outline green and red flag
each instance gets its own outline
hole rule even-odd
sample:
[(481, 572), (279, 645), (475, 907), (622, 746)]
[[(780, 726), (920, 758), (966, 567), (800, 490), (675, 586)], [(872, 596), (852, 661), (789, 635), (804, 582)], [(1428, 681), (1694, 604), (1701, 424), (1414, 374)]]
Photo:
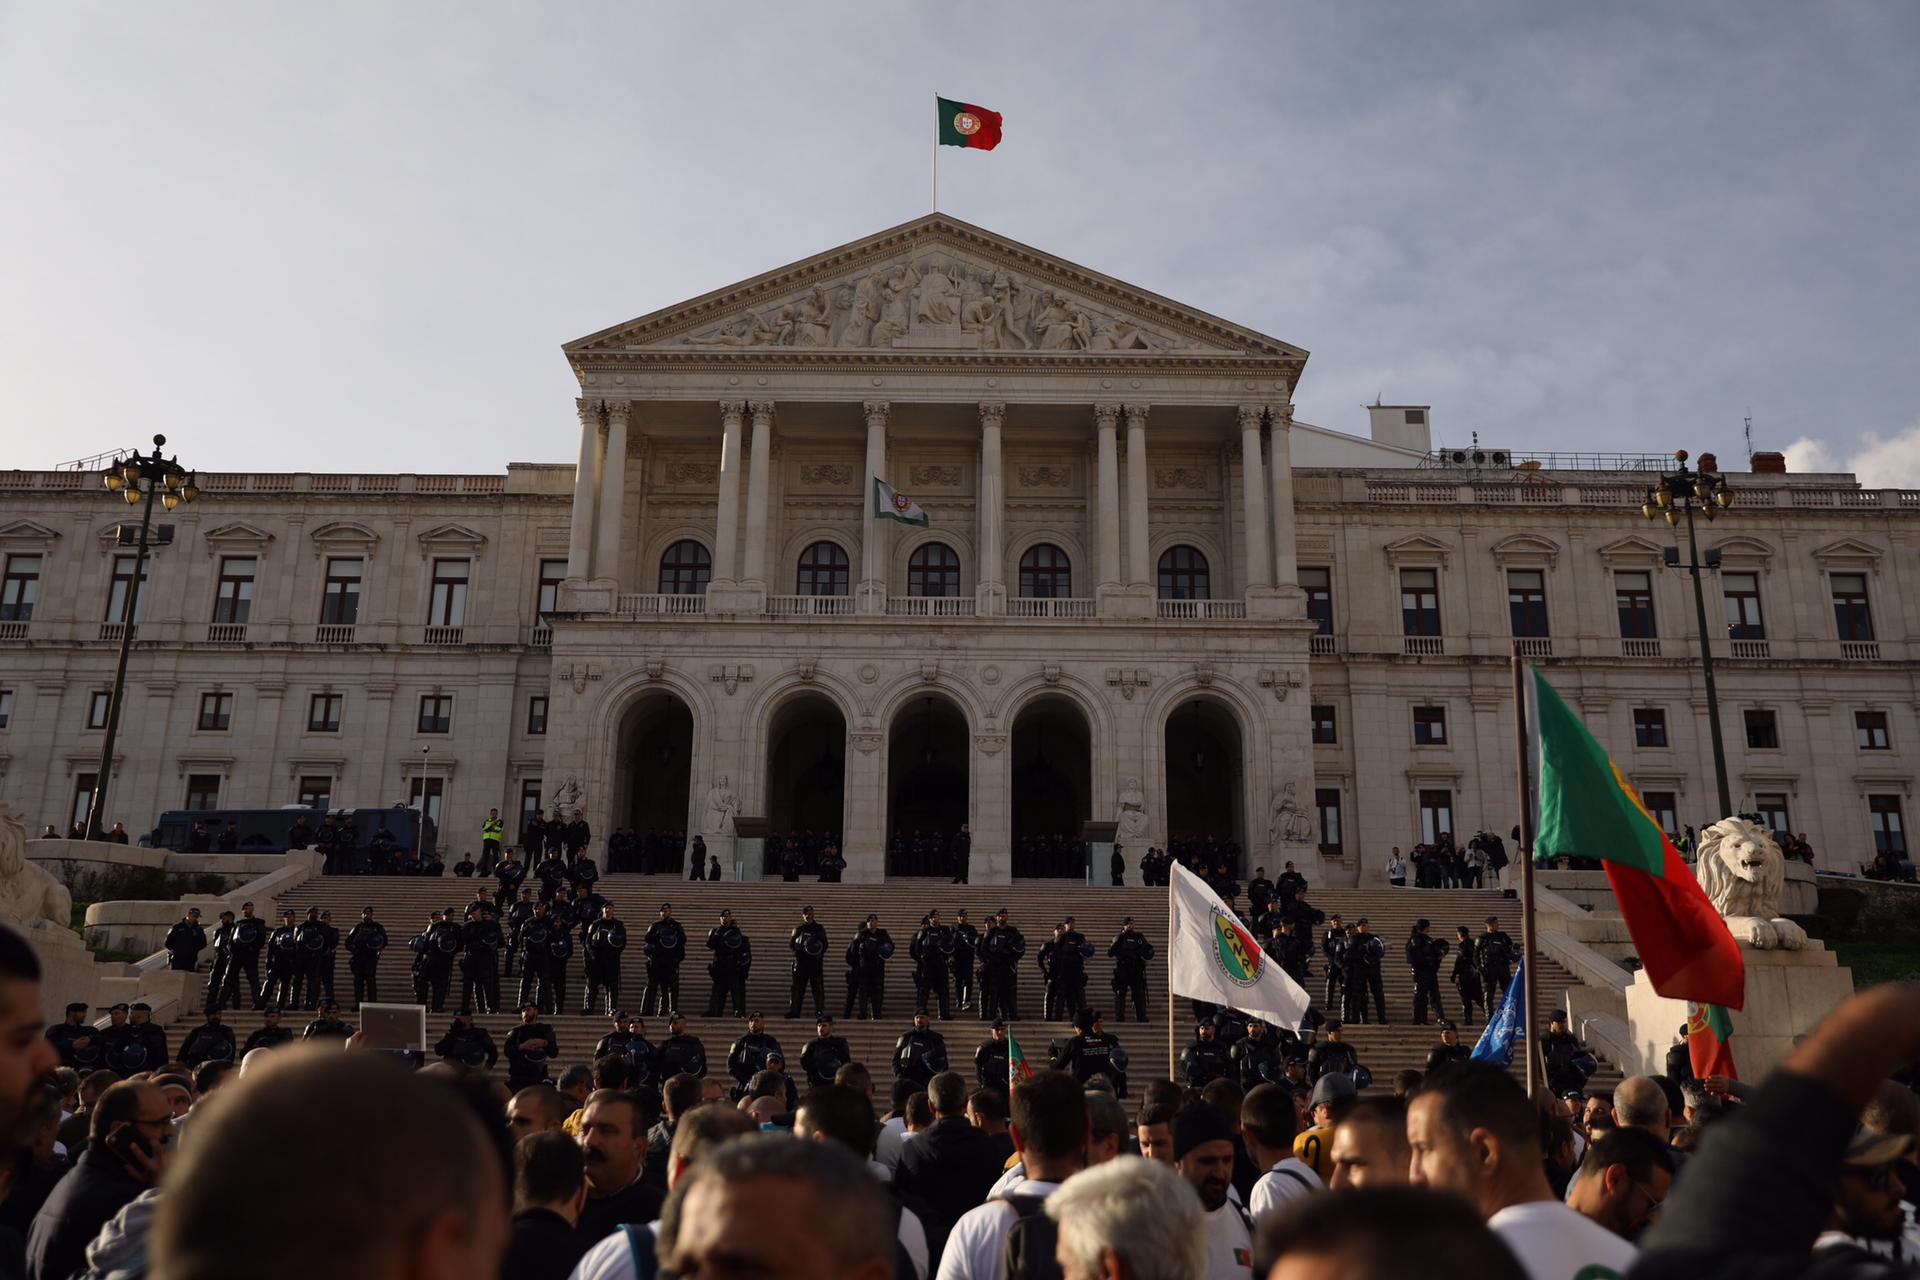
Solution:
[(937, 97), (937, 127), (939, 144), (991, 151), (999, 144), (1002, 134), (1002, 115), (980, 106)]
[(1008, 1027), (1009, 1065), (1008, 1087), (1010, 1092), (1013, 1085), (1021, 1081), (1032, 1080), (1033, 1071), (1012, 1030)]
[(1642, 964), (1656, 992), (1662, 996), (1741, 1009), (1744, 1003), (1744, 962), (1738, 945), (1683, 859), (1609, 756), (1536, 668), (1529, 671), (1537, 744), (1539, 819), (1533, 856), (1540, 862), (1563, 855), (1600, 859)]
[(1733, 1031), (1730, 1011), (1719, 1005), (1690, 1002), (1688, 1006), (1688, 1050), (1693, 1073), (1697, 1079), (1716, 1075), (1738, 1079), (1730, 1043)]

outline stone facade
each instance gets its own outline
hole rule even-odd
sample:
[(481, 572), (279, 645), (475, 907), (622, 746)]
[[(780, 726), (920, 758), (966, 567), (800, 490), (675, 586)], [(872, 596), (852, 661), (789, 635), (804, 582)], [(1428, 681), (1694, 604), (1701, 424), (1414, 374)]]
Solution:
[[(1019, 833), (1114, 822), (1131, 853), (1183, 833), (1234, 838), (1270, 870), (1287, 858), (1332, 881), (1379, 880), (1387, 850), (1439, 822), (1462, 834), (1512, 823), (1511, 607), (1546, 625), (1526, 642), (1640, 786), (1684, 823), (1707, 819), (1714, 802), (1687, 577), (1661, 567), (1672, 533), (1639, 517), (1645, 479), (1613, 470), (1430, 464), (1423, 411), (1377, 408), (1371, 440), (1292, 421), (1304, 352), (937, 214), (566, 346), (580, 386), (577, 466), (511, 466), (505, 476), (209, 475), (152, 563), (131, 668), (111, 812), (136, 831), (213, 783), (222, 807), (289, 804), (323, 781), (334, 804), (386, 804), (424, 794), (466, 849), (488, 807), (577, 805), (594, 826), (697, 830), (724, 852), (740, 819), (841, 830), (852, 879), (879, 879), (890, 828), (972, 824), (974, 880), (1006, 881)], [(1701, 534), (1728, 573), (1752, 574), (1765, 637), (1715, 643), (1736, 803), (1776, 803), (1824, 849), (1868, 852), (1891, 798), (1909, 813), (1920, 695), (1909, 637), (1920, 633), (1920, 493), (1861, 491), (1850, 476), (1733, 476), (1736, 507)], [(0, 559), (38, 565), (32, 618), (0, 622), (0, 792), (41, 821), (64, 824), (100, 749), (92, 696), (112, 681), (115, 536), (126, 515), (86, 474), (0, 473)], [(1874, 639), (1840, 638), (1832, 592), (1857, 578), (1866, 588)], [(1645, 574), (1654, 634), (1622, 638), (1618, 575)], [(873, 518), (873, 476), (912, 496), (931, 516), (927, 528)], [(229, 604), (251, 559), (245, 619)]]

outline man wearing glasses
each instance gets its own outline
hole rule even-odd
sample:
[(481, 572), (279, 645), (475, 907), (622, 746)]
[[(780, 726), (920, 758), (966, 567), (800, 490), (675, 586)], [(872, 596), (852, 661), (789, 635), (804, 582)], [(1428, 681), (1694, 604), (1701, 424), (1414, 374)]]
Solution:
[(172, 1149), (174, 1111), (164, 1090), (152, 1084), (121, 1082), (102, 1094), (92, 1113), (87, 1147), (71, 1172), (58, 1183), (32, 1223), (27, 1242), (28, 1275), (65, 1277), (84, 1267), (86, 1246), (124, 1206), (158, 1181)]
[(1581, 1176), (1569, 1193), (1568, 1206), (1626, 1241), (1637, 1241), (1655, 1218), (1671, 1187), (1676, 1162), (1669, 1148), (1648, 1132), (1633, 1127), (1607, 1131), (1589, 1145), (1580, 1169)]

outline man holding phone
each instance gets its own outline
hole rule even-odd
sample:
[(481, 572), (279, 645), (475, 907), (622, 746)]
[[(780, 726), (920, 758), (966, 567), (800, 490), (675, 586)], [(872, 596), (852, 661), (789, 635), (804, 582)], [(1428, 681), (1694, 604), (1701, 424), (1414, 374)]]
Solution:
[(158, 1181), (172, 1148), (173, 1128), (172, 1106), (164, 1090), (148, 1083), (121, 1082), (102, 1094), (92, 1113), (88, 1145), (74, 1167), (56, 1186), (33, 1221), (27, 1240), (28, 1274), (36, 1276), (67, 1276), (84, 1266), (86, 1246), (125, 1205)]

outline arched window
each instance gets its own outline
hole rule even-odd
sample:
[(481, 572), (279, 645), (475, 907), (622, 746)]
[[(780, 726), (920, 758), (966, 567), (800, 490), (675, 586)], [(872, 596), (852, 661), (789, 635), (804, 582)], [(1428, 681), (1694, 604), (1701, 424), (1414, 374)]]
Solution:
[(693, 595), (705, 593), (711, 576), (711, 558), (707, 549), (699, 542), (689, 539), (676, 542), (667, 549), (660, 562), (658, 590), (661, 594)]
[(1158, 560), (1158, 596), (1162, 599), (1193, 599), (1202, 600), (1210, 598), (1210, 573), (1207, 559), (1198, 549), (1187, 545), (1177, 545), (1166, 550)]
[(1018, 592), (1021, 598), (1043, 599), (1064, 598), (1072, 596), (1070, 559), (1063, 550), (1054, 544), (1040, 543), (1028, 548), (1020, 558)]
[(845, 596), (849, 594), (849, 560), (845, 551), (836, 543), (822, 540), (809, 545), (801, 555), (797, 568), (796, 594), (809, 596)]
[(919, 597), (957, 597), (960, 593), (960, 563), (957, 554), (947, 545), (937, 542), (929, 542), (916, 549), (909, 558), (908, 595)]

